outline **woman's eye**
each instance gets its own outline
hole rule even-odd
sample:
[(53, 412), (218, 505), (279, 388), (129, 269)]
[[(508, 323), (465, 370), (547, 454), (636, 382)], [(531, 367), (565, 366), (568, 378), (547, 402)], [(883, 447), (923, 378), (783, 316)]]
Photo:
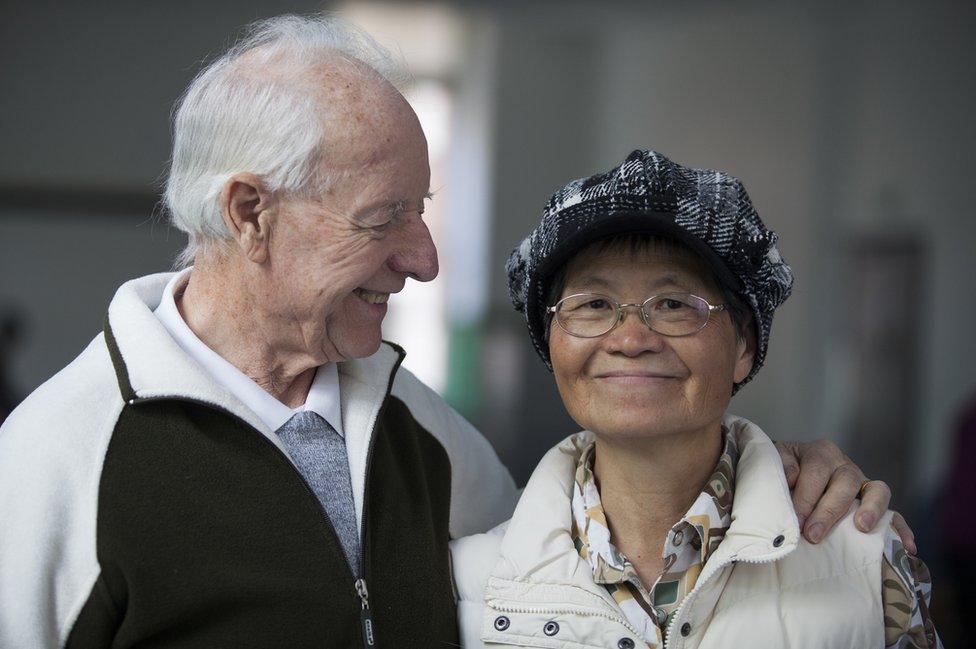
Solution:
[(588, 309), (599, 310), (605, 309), (609, 307), (609, 303), (605, 300), (601, 299), (597, 299), (588, 301), (585, 305)]
[(666, 310), (676, 310), (687, 307), (684, 303), (679, 300), (675, 299), (666, 299), (661, 302), (661, 306)]

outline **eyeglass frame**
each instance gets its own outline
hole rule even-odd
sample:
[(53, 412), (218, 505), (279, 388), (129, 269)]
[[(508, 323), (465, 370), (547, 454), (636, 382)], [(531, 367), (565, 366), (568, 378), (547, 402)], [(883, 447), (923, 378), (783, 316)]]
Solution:
[[(730, 305), (726, 303), (713, 305), (704, 298), (689, 292), (670, 292), (652, 296), (640, 303), (621, 303), (612, 297), (604, 294), (596, 293), (578, 293), (566, 296), (557, 301), (554, 305), (547, 307), (546, 312), (551, 314), (559, 327), (567, 334), (578, 338), (591, 339), (602, 337), (608, 334), (621, 325), (626, 316), (625, 308), (637, 308), (642, 322), (652, 331), (660, 335), (675, 338), (693, 335), (701, 331), (709, 322), (713, 314), (728, 310)], [(669, 295), (687, 295), (702, 301), (708, 307), (708, 313), (701, 325), (695, 330), (685, 334), (669, 334), (658, 331), (651, 326), (648, 315), (643, 306), (649, 302)], [(563, 326), (556, 315), (559, 305), (570, 298), (583, 296), (591, 295), (606, 299), (616, 307), (617, 316), (609, 328), (601, 333), (590, 336), (579, 335), (571, 332)]]

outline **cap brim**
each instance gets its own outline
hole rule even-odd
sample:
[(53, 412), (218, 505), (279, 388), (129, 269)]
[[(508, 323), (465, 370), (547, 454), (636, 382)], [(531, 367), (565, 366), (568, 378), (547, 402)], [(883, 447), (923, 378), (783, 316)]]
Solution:
[(713, 271), (722, 285), (735, 292), (741, 292), (742, 286), (738, 278), (712, 248), (703, 241), (680, 226), (674, 223), (674, 215), (666, 212), (630, 211), (603, 216), (589, 227), (576, 232), (568, 236), (559, 247), (537, 270), (537, 276), (545, 282), (543, 294), (548, 291), (551, 275), (589, 244), (606, 238), (636, 234), (664, 236), (678, 241), (687, 246), (702, 257)]

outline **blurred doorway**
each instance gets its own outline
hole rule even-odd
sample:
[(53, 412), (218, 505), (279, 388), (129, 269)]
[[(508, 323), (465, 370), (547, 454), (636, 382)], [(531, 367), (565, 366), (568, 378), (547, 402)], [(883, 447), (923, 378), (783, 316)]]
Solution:
[(849, 308), (845, 311), (850, 315), (851, 385), (856, 394), (851, 395), (852, 410), (849, 451), (868, 476), (876, 476), (888, 482), (894, 494), (908, 494), (912, 483), (912, 450), (922, 383), (919, 378), (920, 365), (919, 332), (923, 330), (928, 306), (925, 291), (925, 249), (918, 237), (862, 237), (852, 248)]

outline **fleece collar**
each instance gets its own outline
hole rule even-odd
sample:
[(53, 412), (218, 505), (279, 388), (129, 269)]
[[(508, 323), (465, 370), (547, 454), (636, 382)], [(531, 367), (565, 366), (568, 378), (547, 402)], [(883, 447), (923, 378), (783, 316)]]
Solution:
[[(131, 404), (141, 400), (166, 398), (190, 400), (223, 409), (241, 419), (265, 435), (284, 451), (279, 439), (251, 409), (218, 383), (198, 364), (180, 348), (153, 313), (160, 303), (165, 288), (174, 273), (160, 273), (131, 280), (120, 286), (110, 304), (105, 325), (105, 334), (123, 398)], [(340, 398), (343, 427), (346, 432), (348, 444), (365, 449), (368, 445), (371, 429), (404, 354), (398, 346), (384, 342), (376, 353), (366, 358), (339, 363)]]

